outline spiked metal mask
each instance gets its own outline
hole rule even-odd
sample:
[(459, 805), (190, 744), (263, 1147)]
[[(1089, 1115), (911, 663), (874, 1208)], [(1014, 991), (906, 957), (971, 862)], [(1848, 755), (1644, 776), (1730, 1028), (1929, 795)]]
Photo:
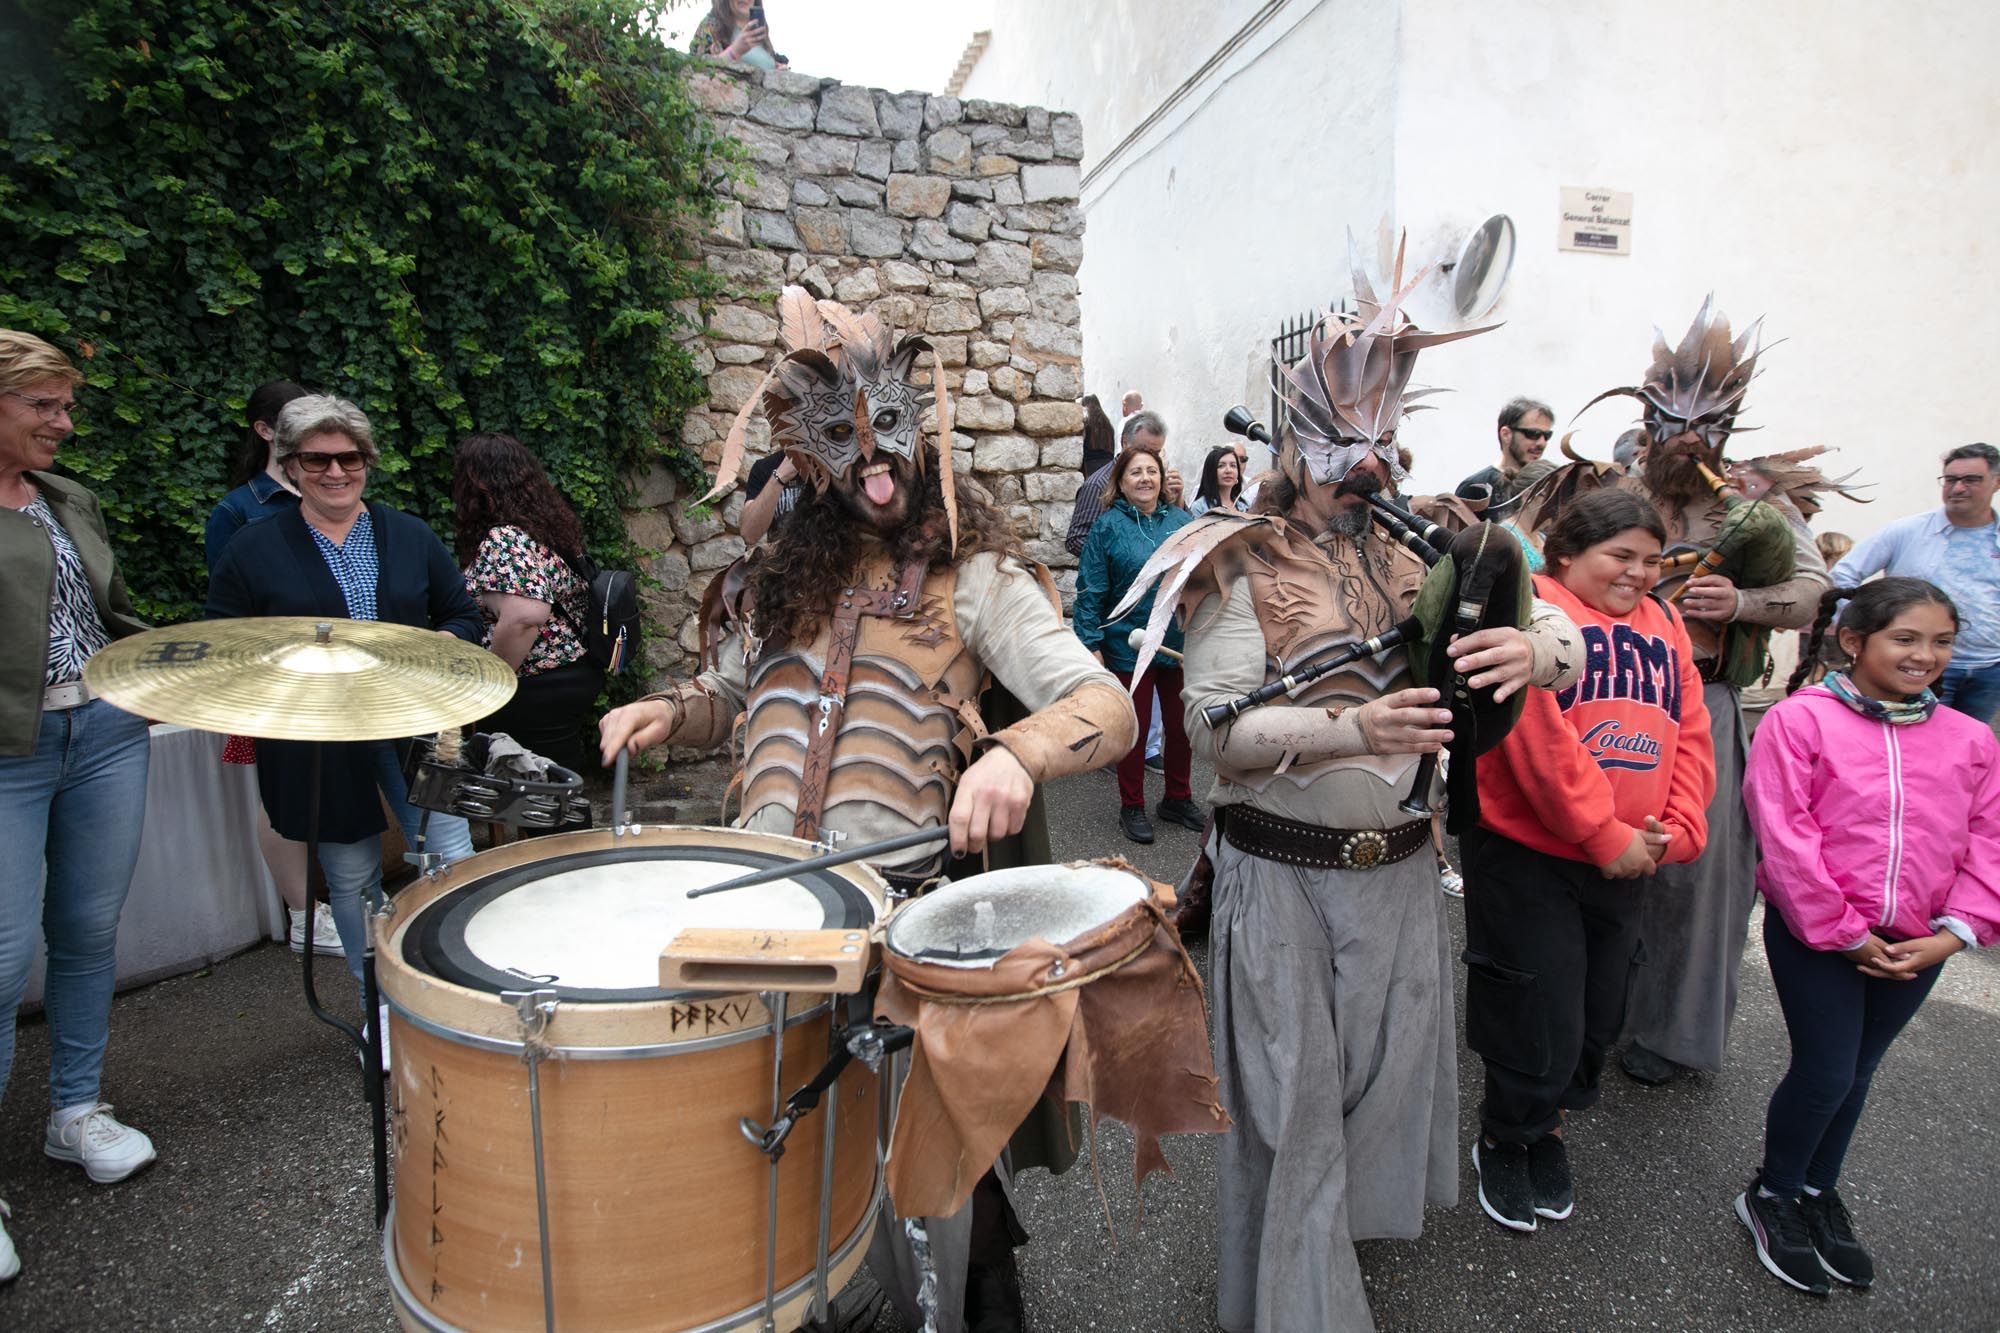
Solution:
[(1692, 430), (1699, 435), (1706, 451), (1719, 458), (1730, 434), (1747, 428), (1734, 425), (1749, 384), (1756, 374), (1756, 361), (1763, 349), (1758, 343), (1761, 318), (1732, 341), (1728, 318), (1717, 309), (1711, 292), (1677, 347), (1669, 349), (1664, 334), (1656, 329), (1652, 364), (1640, 385), (1609, 389), (1586, 404), (1585, 409), (1612, 396), (1627, 396), (1641, 401), (1645, 426), (1653, 442), (1660, 443)]
[(1414, 400), (1440, 390), (1408, 388), (1418, 350), (1483, 333), (1498, 325), (1447, 332), (1424, 332), (1403, 318), (1399, 307), (1430, 271), (1421, 269), (1406, 285), (1402, 283), (1403, 253), (1400, 244), (1388, 301), (1379, 299), (1367, 274), (1356, 264), (1353, 274), (1355, 311), (1333, 310), (1314, 328), (1306, 355), (1294, 366), (1274, 366), (1274, 384), (1287, 408), (1288, 423), (1279, 467), (1299, 483), (1309, 474), (1318, 485), (1335, 485), (1370, 452), (1381, 459), (1391, 478), (1399, 483), (1407, 476), (1398, 459), (1395, 433), (1402, 416), (1419, 409)]
[[(716, 485), (705, 499), (713, 498), (735, 481), (750, 413), (761, 402), (771, 430), (772, 444), (786, 451), (807, 481), (822, 493), (832, 484), (864, 490), (859, 472), (885, 456), (914, 460), (920, 475), (925, 463), (919, 422), (935, 395), (944, 501), (955, 544), (956, 516), (951, 471), (951, 411), (935, 349), (919, 335), (898, 339), (873, 313), (856, 314), (831, 301), (816, 301), (803, 288), (791, 286), (780, 295), (780, 335), (786, 351), (739, 413), (723, 449)], [(919, 354), (932, 352), (932, 385), (927, 389), (910, 379)]]

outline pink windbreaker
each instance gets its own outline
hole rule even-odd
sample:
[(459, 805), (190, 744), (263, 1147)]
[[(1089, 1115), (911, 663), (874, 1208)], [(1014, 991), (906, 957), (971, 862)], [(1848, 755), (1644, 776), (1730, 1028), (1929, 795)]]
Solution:
[(1744, 778), (1744, 800), (1762, 850), (1757, 885), (1797, 938), (1816, 951), (1855, 948), (1871, 930), (1898, 941), (1928, 935), (1947, 917), (1968, 926), (1983, 947), (2000, 939), (2000, 747), (1989, 727), (1944, 706), (1922, 723), (1896, 727), (1862, 716), (1825, 689), (1811, 686), (1772, 708), (1756, 729)]

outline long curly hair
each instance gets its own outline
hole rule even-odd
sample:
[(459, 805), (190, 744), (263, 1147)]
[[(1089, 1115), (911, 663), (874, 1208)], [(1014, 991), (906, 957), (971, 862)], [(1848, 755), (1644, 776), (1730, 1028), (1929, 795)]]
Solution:
[(517, 439), (506, 434), (482, 433), (468, 436), (457, 445), (452, 491), (455, 520), (455, 553), (462, 568), (470, 565), (491, 528), (510, 525), (521, 528), (535, 541), (553, 551), (573, 568), (583, 553), (581, 526), (572, 508), (552, 484), (537, 458)]
[[(832, 489), (822, 492), (805, 487), (793, 511), (751, 557), (745, 599), (752, 630), (769, 644), (806, 643), (816, 637), (839, 592), (856, 576), (868, 534)], [(934, 447), (926, 445), (924, 468), (912, 518), (889, 542), (890, 554), (898, 567), (920, 558), (931, 571), (954, 563), (943, 501), (939, 466)], [(1026, 550), (1003, 514), (968, 477), (954, 475), (959, 535), (957, 559), (984, 551), (1024, 556)]]

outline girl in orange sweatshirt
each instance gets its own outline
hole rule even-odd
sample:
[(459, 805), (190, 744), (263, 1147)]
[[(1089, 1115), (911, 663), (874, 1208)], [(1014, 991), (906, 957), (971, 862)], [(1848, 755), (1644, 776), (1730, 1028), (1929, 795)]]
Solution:
[(1482, 818), (1462, 839), (1466, 888), (1467, 1042), (1486, 1064), (1485, 1094), (1473, 1154), (1483, 1211), (1506, 1228), (1532, 1233), (1541, 1218), (1568, 1218), (1574, 1192), (1562, 1133), (1564, 1113), (1594, 1105), (1606, 1052), (1619, 1031), (1635, 956), (1643, 880), (1662, 862), (1690, 862), (1702, 852), (1715, 776), (1707, 712), (1689, 638), (1678, 612), (1650, 592), (1659, 579), (1665, 527), (1650, 502), (1626, 490), (1602, 489), (1569, 506), (1545, 540), (1546, 575), (1535, 577), (1536, 594), (1567, 612), (1580, 631), (1584, 673), (1562, 692), (1529, 691), (1522, 716), (1503, 742), (1477, 760)]

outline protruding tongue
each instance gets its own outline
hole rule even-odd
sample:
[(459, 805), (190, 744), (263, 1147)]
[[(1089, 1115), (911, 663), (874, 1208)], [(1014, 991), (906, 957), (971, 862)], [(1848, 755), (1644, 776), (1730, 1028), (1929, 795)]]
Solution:
[(892, 501), (895, 491), (895, 482), (892, 470), (886, 470), (866, 476), (863, 480), (864, 492), (871, 503), (877, 506), (886, 506)]

